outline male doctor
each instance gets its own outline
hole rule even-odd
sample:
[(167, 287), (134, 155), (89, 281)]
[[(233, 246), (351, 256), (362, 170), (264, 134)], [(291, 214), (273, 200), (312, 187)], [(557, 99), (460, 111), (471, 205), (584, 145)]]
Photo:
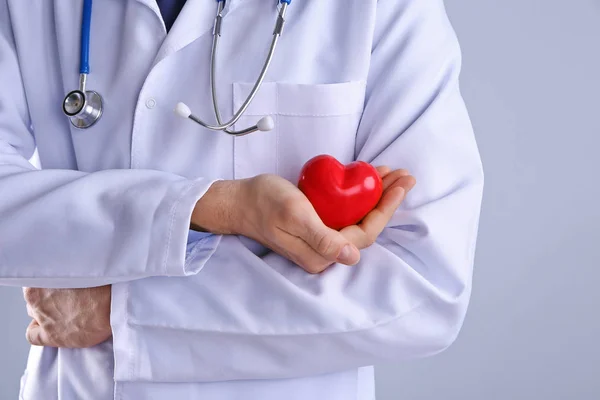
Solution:
[[(274, 130), (237, 137), (205, 129), (171, 112), (178, 101), (184, 101), (203, 119), (213, 121), (209, 77), (215, 1), (105, 0), (94, 3), (91, 23), (90, 72), (86, 86), (102, 95), (105, 106), (100, 120), (88, 129), (75, 129), (60, 108), (65, 94), (77, 87), (82, 0), (0, 0), (0, 284), (24, 287), (31, 322), (26, 335), (33, 346), (21, 384), (21, 399), (53, 399), (374, 400), (372, 364), (385, 360), (405, 360), (439, 353), (455, 340), (467, 311), (483, 182), (482, 169), (470, 122), (459, 91), (460, 49), (441, 0), (296, 0), (289, 5), (285, 28), (264, 85), (236, 127), (243, 128), (268, 115), (275, 120)], [(386, 189), (378, 206), (358, 225), (335, 231), (325, 227), (296, 185), (301, 165), (317, 154), (330, 154), (345, 164), (359, 158), (378, 167)], [(277, 12), (274, 0), (228, 0), (225, 5), (216, 84), (221, 112), (231, 115), (244, 102), (263, 64)], [(35, 169), (28, 161), (37, 147), (42, 169)]]

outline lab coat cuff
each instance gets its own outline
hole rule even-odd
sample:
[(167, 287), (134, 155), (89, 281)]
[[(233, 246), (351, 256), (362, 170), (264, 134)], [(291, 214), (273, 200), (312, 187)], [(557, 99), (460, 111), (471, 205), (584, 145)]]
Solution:
[(164, 276), (186, 276), (198, 273), (206, 262), (214, 252), (220, 240), (220, 235), (207, 234), (200, 236), (197, 240), (190, 242), (190, 225), (192, 213), (197, 202), (206, 192), (215, 181), (203, 179), (192, 182), (184, 191), (182, 195), (174, 203), (170, 217), (170, 226), (166, 243), (164, 266)]

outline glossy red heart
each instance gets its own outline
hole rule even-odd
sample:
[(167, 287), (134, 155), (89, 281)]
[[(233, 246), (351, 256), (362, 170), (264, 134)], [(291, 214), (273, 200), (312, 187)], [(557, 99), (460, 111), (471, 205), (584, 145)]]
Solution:
[(299, 189), (306, 195), (325, 225), (337, 230), (358, 223), (376, 206), (382, 196), (383, 186), (381, 178), (375, 168), (366, 162), (356, 161), (345, 166), (332, 156), (326, 155), (319, 155), (308, 161), (302, 168), (298, 185)]

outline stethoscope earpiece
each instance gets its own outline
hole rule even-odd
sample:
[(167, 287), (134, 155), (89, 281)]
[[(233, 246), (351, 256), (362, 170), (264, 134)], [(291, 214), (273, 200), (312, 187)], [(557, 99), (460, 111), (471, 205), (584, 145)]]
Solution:
[(217, 121), (217, 125), (208, 124), (193, 114), (188, 106), (183, 103), (178, 103), (174, 110), (177, 115), (191, 120), (210, 130), (221, 131), (233, 136), (242, 136), (259, 131), (269, 131), (274, 129), (274, 122), (271, 116), (262, 117), (255, 125), (245, 129), (239, 130), (232, 130), (231, 128), (240, 118), (245, 112), (255, 97), (263, 82), (272, 60), (279, 39), (283, 30), (287, 8), (292, 0), (277, 0), (280, 5), (278, 11), (272, 41), (266, 58), (261, 71), (252, 89), (246, 99), (230, 120), (223, 123), (218, 106), (216, 84), (216, 62), (218, 45), (221, 34), (224, 4), (225, 0), (217, 0), (217, 12), (213, 29), (213, 39), (211, 55), (210, 76), (211, 91), (214, 113)]

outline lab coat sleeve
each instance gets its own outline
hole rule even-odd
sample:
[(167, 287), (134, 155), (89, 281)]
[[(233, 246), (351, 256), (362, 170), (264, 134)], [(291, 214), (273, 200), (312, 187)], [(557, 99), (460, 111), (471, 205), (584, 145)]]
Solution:
[[(71, 170), (37, 170), (28, 161), (34, 152), (35, 142), (31, 131), (28, 110), (12, 35), (6, 2), (2, 1), (0, 7), (0, 285), (40, 287), (88, 287), (153, 276), (181, 276), (197, 272), (203, 263), (195, 265), (196, 270), (186, 270), (185, 261), (191, 212), (195, 204), (212, 183), (205, 179), (190, 180), (164, 172), (141, 170), (111, 170), (93, 173), (87, 173)], [(201, 239), (205, 257), (209, 257), (220, 237), (212, 236)]]
[[(468, 114), (459, 91), (460, 49), (441, 0), (379, 0), (364, 114), (357, 134), (356, 157), (374, 164), (408, 169), (417, 179), (417, 184), (374, 245), (362, 251), (361, 263), (354, 267), (337, 265), (317, 276), (307, 274), (273, 252), (258, 258), (243, 246), (238, 238), (226, 237), (200, 274), (186, 282), (167, 282), (159, 277), (118, 288), (115, 327), (116, 379), (181, 382), (285, 378), (319, 374), (370, 365), (387, 360), (401, 360), (432, 355), (444, 350), (456, 339), (465, 316), (471, 290), (472, 270), (483, 186), (482, 166)], [(130, 351), (131, 343), (136, 343), (136, 351)]]

